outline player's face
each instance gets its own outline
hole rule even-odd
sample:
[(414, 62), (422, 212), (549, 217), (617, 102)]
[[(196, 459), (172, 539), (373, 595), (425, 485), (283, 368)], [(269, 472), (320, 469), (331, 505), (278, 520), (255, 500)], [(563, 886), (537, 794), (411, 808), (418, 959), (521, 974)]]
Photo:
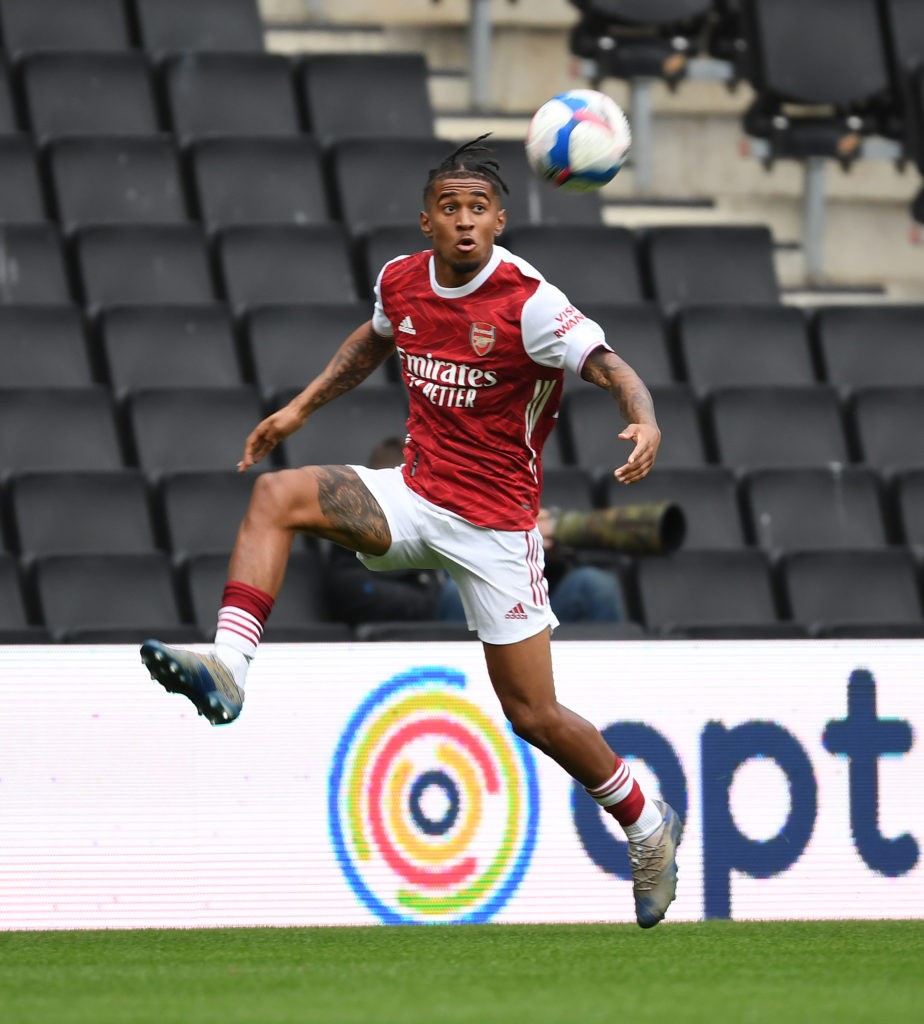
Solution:
[(436, 179), (427, 197), (426, 209), (420, 215), (421, 228), (433, 244), (437, 283), (447, 287), (458, 287), (471, 281), (490, 259), (495, 239), (503, 230), (506, 217), (498, 195), (489, 183), (479, 178), (458, 175)]

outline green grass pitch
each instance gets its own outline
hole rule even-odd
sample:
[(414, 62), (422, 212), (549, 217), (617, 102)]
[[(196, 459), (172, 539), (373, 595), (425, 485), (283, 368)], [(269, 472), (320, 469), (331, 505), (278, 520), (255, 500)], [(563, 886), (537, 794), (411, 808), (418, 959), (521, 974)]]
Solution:
[(854, 922), (811, 922), (663, 924), (649, 933), (627, 925), (574, 925), (33, 932), (0, 932), (0, 1016), (10, 1024), (359, 1024), (584, 1024), (657, 1021), (744, 1024), (749, 1022), (861, 1024), (924, 1021), (924, 921)]

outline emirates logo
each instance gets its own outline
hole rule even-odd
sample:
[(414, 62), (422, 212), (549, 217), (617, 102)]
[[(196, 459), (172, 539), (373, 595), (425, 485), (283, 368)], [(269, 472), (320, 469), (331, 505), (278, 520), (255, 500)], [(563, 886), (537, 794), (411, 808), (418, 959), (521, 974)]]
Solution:
[(482, 322), (476, 322), (471, 324), (470, 331), (470, 341), (475, 354), (482, 357), (488, 354), (494, 346), (496, 339), (496, 334), (495, 327), (490, 324)]

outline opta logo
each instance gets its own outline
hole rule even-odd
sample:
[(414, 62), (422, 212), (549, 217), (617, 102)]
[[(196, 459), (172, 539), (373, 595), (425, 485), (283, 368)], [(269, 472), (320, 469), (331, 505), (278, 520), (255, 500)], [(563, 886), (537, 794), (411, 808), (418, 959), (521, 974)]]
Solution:
[(343, 873), (362, 902), (384, 923), (463, 923), (488, 921), (506, 904), (518, 887), (533, 853), (538, 821), (538, 785), (531, 749), (508, 729), (502, 729), (477, 705), (464, 696), (465, 675), (444, 667), (424, 667), (396, 676), (375, 690), (354, 713), (337, 744), (329, 785), (329, 820), (334, 847)]

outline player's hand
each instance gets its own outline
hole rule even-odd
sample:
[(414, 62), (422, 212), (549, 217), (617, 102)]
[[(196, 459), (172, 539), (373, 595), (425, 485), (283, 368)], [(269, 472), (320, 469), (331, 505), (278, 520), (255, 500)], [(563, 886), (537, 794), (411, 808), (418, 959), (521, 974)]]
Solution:
[(290, 406), (285, 406), (262, 421), (251, 433), (246, 440), (242, 459), (237, 466), (238, 472), (243, 472), (269, 454), (278, 444), (297, 430), (305, 423), (305, 417)]
[(661, 440), (661, 433), (657, 426), (650, 424), (631, 423), (618, 435), (620, 439), (633, 441), (635, 446), (624, 465), (615, 470), (614, 475), (619, 483), (631, 484), (644, 478), (653, 466)]

